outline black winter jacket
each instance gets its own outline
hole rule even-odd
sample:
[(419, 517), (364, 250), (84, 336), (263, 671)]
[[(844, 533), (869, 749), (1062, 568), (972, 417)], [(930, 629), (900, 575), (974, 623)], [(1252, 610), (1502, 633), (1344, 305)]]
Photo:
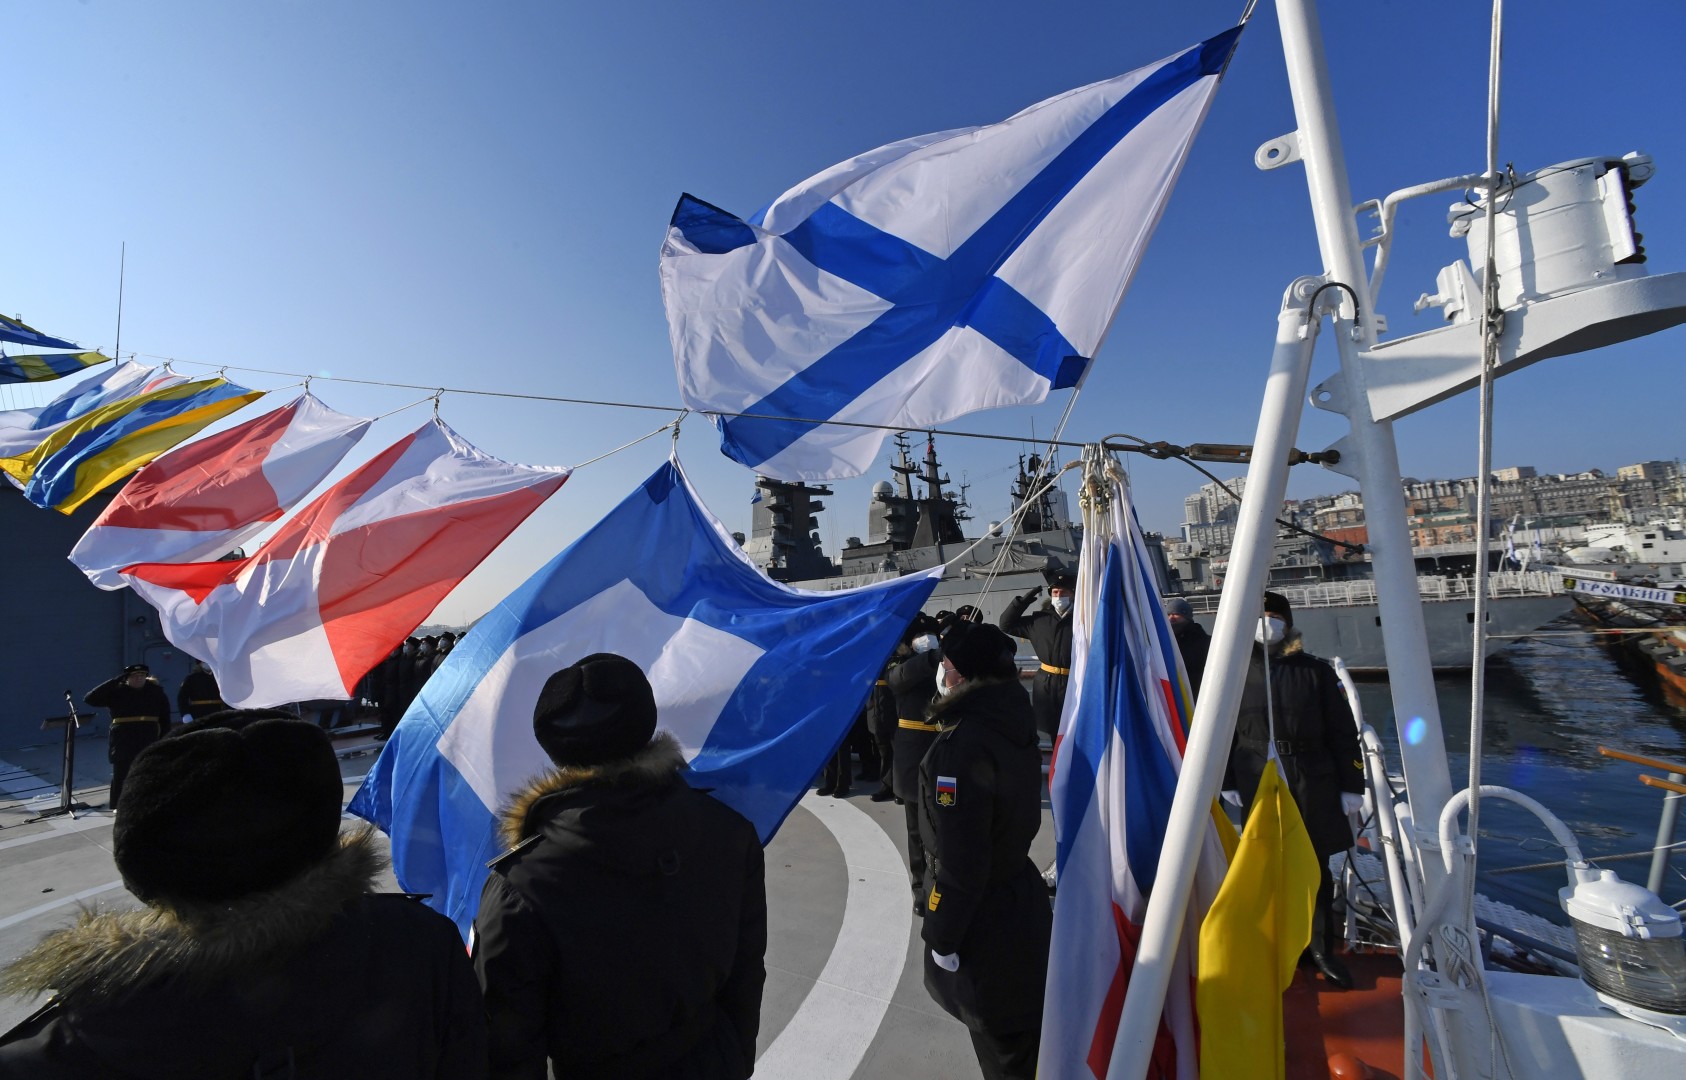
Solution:
[(369, 1078), (453, 1080), (486, 1076), (486, 1035), (478, 988), (456, 927), (410, 897), (368, 892), (385, 862), (368, 829), (346, 834), (336, 854), (277, 889), (229, 903), (84, 914), (74, 926), (51, 935), (7, 970), (3, 983), (11, 994), (58, 990), (55, 1001), (0, 1039), (0, 1079), (19, 1080), (215, 1080), (256, 1076), (278, 1080)]
[(950, 973), (925, 956), (925, 983), (936, 1002), (969, 1027), (1002, 1033), (1038, 1030), (1040, 1026), (1051, 930), (1051, 910), (1042, 876), (1027, 853), (1040, 827), (1043, 785), (1040, 754), (1028, 695), (1016, 680), (976, 680), (962, 685), (930, 710), (944, 728), (921, 765), (920, 832), (927, 852), (926, 909), (920, 933), (931, 951), (959, 955), (959, 971)]
[(866, 715), (867, 729), (873, 739), (879, 742), (892, 742), (899, 725), (895, 697), (889, 686), (888, 676), (895, 663), (893, 658), (878, 676), (868, 694), (864, 709)]
[(212, 672), (195, 669), (184, 678), (177, 695), (178, 716), (190, 716), (200, 719), (225, 710), (229, 707), (222, 701), (219, 687)]
[(998, 621), (999, 628), (1009, 635), (1029, 640), (1041, 664), (1033, 682), (1033, 702), (1036, 728), (1051, 739), (1057, 733), (1071, 666), (1073, 631), (1072, 612), (1060, 617), (1046, 601), (1035, 613), (1024, 615), (1025, 610), (1035, 598), (1034, 593), (1026, 593), (1009, 602)]
[[(1365, 789), (1362, 759), (1355, 720), (1333, 668), (1321, 659), (1304, 652), (1299, 632), (1292, 629), (1271, 657), (1270, 678), (1278, 752), (1288, 784), (1318, 855), (1325, 859), (1352, 846), (1352, 830), (1340, 803), (1341, 792), (1360, 793)], [(1267, 723), (1263, 650), (1255, 645), (1244, 687), (1230, 760), (1232, 781), (1249, 809), (1267, 761), (1269, 730)]]
[[(919, 766), (937, 735), (935, 727), (926, 717), (936, 691), (936, 673), (940, 665), (939, 652), (933, 650), (925, 653), (914, 653), (889, 671), (887, 681), (896, 703), (898, 729), (893, 739), (892, 786), (896, 796), (911, 804), (919, 798)], [(911, 727), (901, 724), (904, 719), (923, 727)]]
[(160, 736), (169, 730), (171, 718), (171, 709), (168, 697), (155, 679), (149, 678), (138, 688), (128, 686), (124, 681), (127, 676), (118, 676), (103, 683), (88, 692), (83, 698), (87, 705), (109, 709), (112, 719), (148, 716), (156, 718)]
[(502, 815), (503, 837), (512, 849), (492, 864), (475, 925), (473, 960), (485, 994), (493, 1077), (545, 1078), (548, 1057), (558, 1076), (633, 1079), (649, 1077), (742, 1078), (752, 1074), (765, 972), (766, 914), (763, 852), (753, 825), (727, 806), (688, 785), (680, 775), (685, 763), (676, 742), (662, 733), (638, 756), (612, 766), (555, 769), (535, 780)]
[(1172, 630), (1189, 679), (1191, 693), (1197, 701), (1200, 691), (1201, 681), (1210, 646), (1210, 636), (1202, 626), (1190, 620), (1172, 625)]

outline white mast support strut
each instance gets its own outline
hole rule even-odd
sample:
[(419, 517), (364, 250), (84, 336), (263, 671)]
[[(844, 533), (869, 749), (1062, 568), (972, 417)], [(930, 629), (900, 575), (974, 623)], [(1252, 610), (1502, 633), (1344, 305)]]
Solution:
[[(1310, 277), (1296, 280), (1285, 294), (1232, 550), (1233, 554), (1223, 586), (1209, 651), (1161, 853), (1107, 1076), (1138, 1080), (1145, 1076), (1158, 1028), (1202, 844), (1228, 759), (1275, 536), (1275, 523), (1285, 494), (1289, 458), (1303, 409), (1319, 322), (1307, 307), (1325, 281)], [(1326, 287), (1317, 301), (1332, 307), (1339, 290)]]
[[(1438, 844), (1431, 828), (1451, 794), (1450, 776), (1401, 484), (1401, 474), (1391, 422), (1374, 420), (1366, 387), (1365, 351), (1375, 344), (1374, 312), (1365, 310), (1336, 336), (1341, 368), (1339, 402), (1330, 403), (1350, 421), (1341, 471), (1358, 478), (1363, 498), (1395, 718), (1414, 823), (1431, 823), (1430, 829), (1417, 831), (1418, 848), (1429, 849)], [(1321, 253), (1329, 278), (1361, 289), (1367, 281), (1314, 0), (1278, 0), (1277, 8), (1299, 141)], [(1431, 896), (1444, 877), (1437, 859), (1424, 859), (1425, 887)]]

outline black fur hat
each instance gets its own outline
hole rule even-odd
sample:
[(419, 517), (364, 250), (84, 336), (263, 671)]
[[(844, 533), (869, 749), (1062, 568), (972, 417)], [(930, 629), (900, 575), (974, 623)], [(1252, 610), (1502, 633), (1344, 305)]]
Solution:
[(543, 687), (534, 711), (534, 732), (541, 747), (557, 765), (590, 766), (630, 757), (647, 745), (657, 729), (657, 709), (649, 680), (635, 663), (614, 653), (593, 654), (553, 674)]
[(941, 638), (942, 654), (960, 675), (969, 679), (1010, 677), (1017, 670), (1012, 658), (1017, 646), (1008, 635), (992, 624), (956, 621), (946, 629)]
[(122, 790), (113, 836), (115, 862), (129, 890), (144, 901), (223, 901), (277, 887), (329, 856), (337, 847), (343, 790), (338, 761), (326, 734), (319, 727), (273, 710), (232, 710), (188, 726), (150, 745), (136, 758)]
[(914, 639), (925, 634), (935, 634), (939, 632), (941, 623), (935, 618), (922, 612), (915, 615), (902, 635), (902, 643), (910, 645)]

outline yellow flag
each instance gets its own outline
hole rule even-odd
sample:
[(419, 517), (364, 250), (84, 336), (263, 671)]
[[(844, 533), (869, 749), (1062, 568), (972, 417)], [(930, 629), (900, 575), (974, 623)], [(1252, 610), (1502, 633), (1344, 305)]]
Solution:
[(1237, 852), (1200, 931), (1196, 1002), (1200, 1025), (1200, 1074), (1203, 1080), (1226, 1080), (1237, 1077), (1284, 1077), (1285, 1064), (1282, 995), (1292, 980), (1299, 955), (1309, 942), (1319, 872), (1318, 859), (1298, 810), (1273, 763), (1264, 770)]

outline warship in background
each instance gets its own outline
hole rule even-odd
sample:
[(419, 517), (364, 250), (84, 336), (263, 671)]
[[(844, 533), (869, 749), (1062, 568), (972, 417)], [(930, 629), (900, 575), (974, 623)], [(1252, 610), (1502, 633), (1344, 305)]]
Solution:
[[(915, 461), (907, 435), (899, 435), (890, 469), (895, 479), (874, 484), (868, 514), (868, 538), (849, 537), (836, 560), (823, 553), (817, 522), (831, 487), (758, 477), (751, 536), (739, 540), (747, 556), (773, 580), (812, 592), (848, 589), (931, 568), (959, 557), (926, 604), (928, 613), (973, 604), (993, 623), (1014, 597), (1042, 584), (1056, 569), (1075, 572), (1082, 539), (1081, 526), (1071, 520), (1064, 491), (1054, 488), (1038, 492), (1054, 469), (1036, 454), (1021, 456), (1011, 493), (1016, 530), (991, 522), (981, 539), (966, 537), (964, 525), (970, 518), (963, 491), (946, 490), (953, 481), (942, 471), (932, 436), (927, 435), (924, 457)], [(1347, 578), (1320, 580), (1335, 563), (1326, 543), (1288, 534), (1279, 538), (1269, 586), (1288, 597), (1309, 652), (1342, 658), (1351, 672), (1378, 673), (1387, 670), (1375, 587), (1365, 561), (1343, 565)], [(1488, 655), (1575, 608), (1551, 571), (1507, 571), (1490, 575)], [(1426, 573), (1419, 576), (1433, 666), (1440, 670), (1468, 670), (1472, 661), (1473, 579), (1463, 574)], [(1187, 590), (1157, 534), (1147, 536), (1159, 593), (1187, 598), (1198, 622), (1210, 629), (1216, 617), (1219, 592)]]

